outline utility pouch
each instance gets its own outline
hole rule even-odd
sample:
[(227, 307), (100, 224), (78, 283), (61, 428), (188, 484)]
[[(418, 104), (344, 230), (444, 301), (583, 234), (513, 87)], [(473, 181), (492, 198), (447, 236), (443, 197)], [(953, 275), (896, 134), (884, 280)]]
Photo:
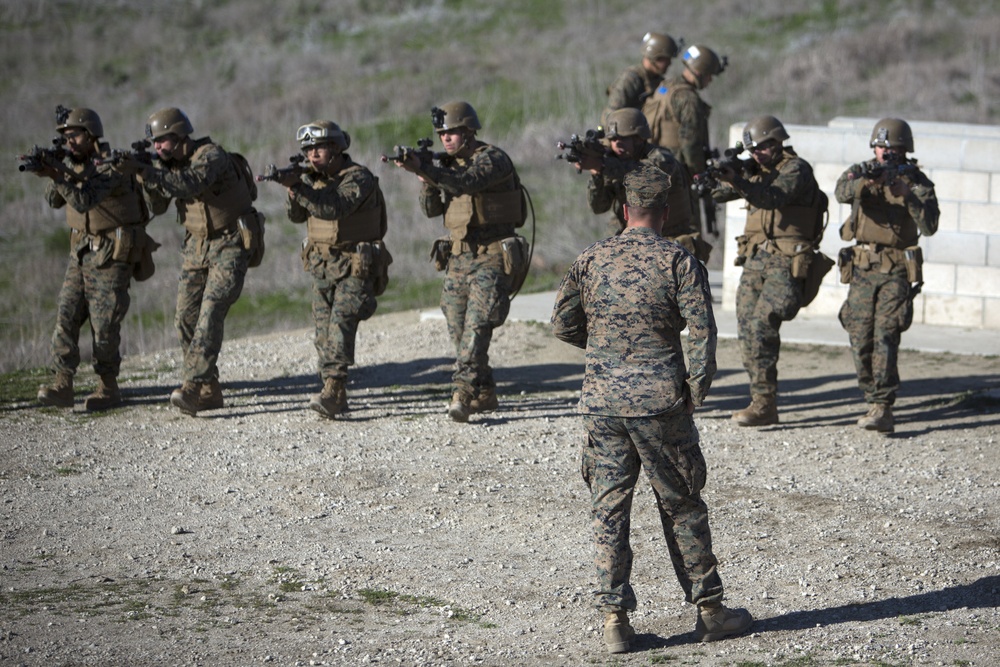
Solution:
[(364, 279), (370, 277), (373, 263), (373, 250), (371, 242), (358, 242), (354, 250), (351, 255), (351, 275), (357, 278)]
[(133, 263), (133, 276), (137, 282), (141, 282), (147, 280), (155, 274), (155, 264), (153, 258), (153, 253), (161, 246), (145, 231), (145, 227), (134, 228), (136, 243), (129, 261)]
[(437, 271), (443, 271), (447, 269), (449, 259), (450, 259), (452, 247), (452, 241), (450, 237), (444, 237), (435, 239), (430, 256), (433, 261)]
[(240, 216), (237, 220), (239, 230), (243, 246), (248, 253), (248, 267), (258, 267), (261, 263), (265, 252), (264, 233), (265, 216), (254, 208), (247, 213)]
[(136, 231), (135, 227), (117, 227), (114, 231), (114, 244), (111, 259), (118, 262), (129, 262), (136, 244)]
[(381, 296), (385, 291), (389, 282), (388, 268), (394, 260), (382, 240), (378, 240), (370, 243), (373, 253), (373, 273), (372, 277), (375, 296)]
[(816, 251), (807, 253), (811, 255), (808, 267), (808, 272), (803, 285), (803, 292), (802, 307), (808, 306), (814, 299), (817, 295), (824, 277), (831, 269), (835, 263), (833, 260), (820, 252)]
[(911, 283), (919, 283), (923, 282), (922, 273), (922, 250), (918, 245), (904, 250), (904, 262), (907, 272), (907, 280)]
[(840, 282), (843, 284), (849, 284), (851, 281), (854, 263), (854, 247), (843, 247), (838, 254), (838, 261), (840, 272)]
[(524, 283), (529, 269), (530, 245), (526, 239), (518, 234), (501, 240), (500, 242), (503, 259), (504, 272), (511, 277), (511, 294), (516, 293)]

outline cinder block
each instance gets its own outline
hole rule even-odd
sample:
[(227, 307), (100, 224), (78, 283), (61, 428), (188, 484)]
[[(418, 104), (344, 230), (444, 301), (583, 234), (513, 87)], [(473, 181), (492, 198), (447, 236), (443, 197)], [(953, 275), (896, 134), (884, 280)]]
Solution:
[(785, 125), (790, 138), (785, 144), (792, 146), (797, 154), (814, 166), (821, 161), (829, 162), (846, 160), (845, 155), (848, 146), (844, 132), (819, 126)]
[(1000, 298), (986, 298), (984, 301), (984, 308), (983, 327), (987, 329), (993, 329), (1000, 330)]
[(995, 203), (961, 203), (959, 207), (959, 216), (958, 227), (961, 232), (992, 234), (1000, 234), (1000, 202)]
[(954, 201), (939, 201), (940, 216), (939, 221), (938, 232), (943, 232), (958, 231), (959, 226), (961, 203)]
[(953, 136), (918, 134), (914, 131), (914, 144), (915, 150), (912, 155), (918, 159), (919, 166), (923, 169), (943, 169), (960, 170), (965, 168), (963, 164), (964, 148), (966, 143), (962, 138)]
[(1000, 202), (1000, 172), (995, 172), (990, 175), (990, 202)]
[(1000, 172), (1000, 137), (991, 139), (967, 140), (961, 168), (969, 171)]
[(990, 196), (990, 173), (966, 172), (947, 169), (930, 169), (928, 175), (935, 184), (935, 191), (939, 200), (987, 203)]
[(986, 234), (968, 234), (957, 232), (939, 232), (933, 236), (924, 238), (922, 244), (924, 251), (924, 258), (927, 262), (981, 266), (986, 265)]
[[(1000, 267), (1000, 235), (992, 235), (988, 237), (987, 246), (987, 265), (993, 267)], [(1000, 295), (1000, 290), (998, 290), (998, 295)]]
[(924, 297), (924, 323), (938, 325), (979, 327), (983, 326), (983, 301), (982, 297), (958, 296), (950, 296), (927, 294)]
[(956, 291), (956, 265), (952, 264), (943, 264), (927, 262), (923, 264), (922, 270), (924, 283), (924, 291), (930, 293), (953, 295)]
[(845, 163), (821, 162), (814, 163), (810, 162), (813, 167), (814, 173), (818, 184), (827, 194), (831, 202), (831, 206), (837, 203), (833, 194), (836, 186), (837, 181), (844, 172), (850, 165)]
[(985, 297), (1000, 296), (1000, 267), (976, 266), (966, 266), (958, 265), (956, 269), (956, 294)]

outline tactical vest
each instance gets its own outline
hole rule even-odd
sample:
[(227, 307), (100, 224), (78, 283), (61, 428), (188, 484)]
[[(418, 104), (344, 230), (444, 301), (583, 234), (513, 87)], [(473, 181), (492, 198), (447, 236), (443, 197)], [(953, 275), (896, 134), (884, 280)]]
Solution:
[[(71, 206), (66, 206), (67, 223), (71, 229), (88, 234), (97, 234), (120, 227), (144, 223), (149, 219), (143, 198), (132, 177), (122, 177), (118, 185), (97, 205), (85, 212), (81, 213)], [(84, 165), (73, 165), (73, 170), (85, 178), (94, 176), (96, 169), (91, 163)]]
[[(375, 177), (375, 184), (370, 194), (354, 212), (340, 219), (334, 220), (323, 219), (310, 215), (307, 221), (308, 238), (310, 242), (322, 244), (337, 245), (382, 239), (387, 229), (387, 216), (383, 194)], [(322, 189), (329, 186), (330, 182), (318, 179), (312, 183), (313, 189)], [(353, 170), (361, 170), (365, 168), (358, 165), (352, 165), (340, 172), (340, 179)]]
[[(772, 209), (749, 208), (744, 232), (748, 247), (752, 248), (764, 244), (767, 240), (778, 241), (779, 247), (793, 244), (803, 244), (811, 247), (822, 236), (822, 211), (817, 211), (819, 198), (814, 192), (812, 204), (806, 206), (798, 205)], [(777, 177), (779, 168), (796, 155), (785, 150), (779, 163), (772, 168), (768, 174), (756, 174), (750, 177), (750, 182), (761, 182), (768, 175)]]
[[(224, 232), (236, 229), (239, 217), (250, 211), (253, 205), (253, 200), (250, 187), (228, 154), (226, 154), (228, 164), (222, 175), (201, 195), (193, 199), (177, 199), (177, 208), (180, 221), (193, 236), (200, 238), (215, 238)], [(214, 146), (210, 143), (206, 143), (195, 150), (192, 156), (192, 161)]]
[[(497, 237), (513, 234), (515, 227), (519, 227), (526, 221), (522, 191), (517, 173), (514, 169), (511, 174), (498, 183), (490, 187), (488, 191), (456, 196), (450, 199), (444, 217), (444, 225), (449, 230), (453, 243), (465, 239), (470, 229), (481, 228), (495, 228)], [(476, 152), (486, 149), (485, 144)]]
[(875, 244), (900, 249), (912, 247), (918, 243), (919, 229), (901, 199), (892, 195), (889, 186), (885, 184), (882, 188), (882, 198), (866, 200), (864, 204), (856, 206), (854, 225), (845, 225), (845, 232), (842, 236), (843, 240), (850, 241), (852, 237), (859, 242)]
[[(655, 144), (671, 150), (674, 154), (679, 156), (681, 147), (680, 134), (680, 124), (673, 114), (672, 103), (674, 97), (678, 91), (685, 90), (693, 92), (697, 95), (697, 88), (681, 77), (662, 84), (657, 90), (656, 94), (648, 99), (643, 106), (642, 110), (647, 119), (651, 133), (651, 141)], [(699, 99), (699, 115), (707, 119), (710, 112), (710, 107)]]
[[(636, 101), (639, 106), (635, 107), (641, 109), (646, 100), (652, 97), (663, 80), (662, 76), (653, 73), (647, 70), (642, 64), (627, 67), (626, 72), (637, 78), (642, 82), (643, 90)], [(606, 95), (610, 96), (611, 88), (606, 88)]]

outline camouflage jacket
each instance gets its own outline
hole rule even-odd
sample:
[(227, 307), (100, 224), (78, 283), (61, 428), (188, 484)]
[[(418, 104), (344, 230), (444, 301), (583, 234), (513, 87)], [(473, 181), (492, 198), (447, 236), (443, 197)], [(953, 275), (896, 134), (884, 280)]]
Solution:
[(661, 75), (648, 71), (643, 65), (639, 64), (626, 68), (608, 88), (606, 106), (602, 115), (602, 123), (609, 113), (622, 108), (632, 108), (641, 109), (646, 99), (652, 95), (663, 80)]
[[(69, 170), (77, 174), (77, 178), (65, 178), (60, 182), (48, 181), (45, 191), (46, 202), (53, 208), (58, 209), (68, 205), (80, 213), (86, 213), (111, 196), (122, 196), (130, 192), (136, 192), (136, 185), (134, 177), (120, 174), (107, 165), (99, 167), (90, 162), (78, 163), (67, 157), (63, 162)], [(107, 147), (102, 144), (102, 149)], [(107, 154), (106, 149), (102, 154)]]
[(621, 230), (625, 228), (623, 208), (625, 193), (623, 182), (625, 174), (644, 162), (654, 165), (669, 175), (671, 179), (668, 204), (670, 209), (668, 222), (664, 226), (662, 236), (672, 237), (695, 232), (691, 222), (692, 216), (691, 191), (683, 168), (669, 150), (647, 143), (641, 150), (641, 157), (637, 160), (624, 159), (611, 155), (605, 157), (603, 170), (598, 174), (593, 174), (588, 184), (588, 202), (592, 211), (597, 215), (613, 209)]
[[(688, 395), (696, 406), (703, 403), (716, 371), (716, 349), (717, 333), (706, 269), (690, 254), (650, 229), (629, 227), (620, 235), (601, 240), (583, 252), (569, 270), (559, 289), (551, 320), (556, 338), (586, 350), (586, 368), (579, 408), (582, 413), (631, 417), (649, 416), (682, 409)], [(688, 330), (688, 370), (685, 365), (680, 333), (686, 326)]]
[(687, 167), (690, 176), (705, 171), (707, 158), (705, 152), (710, 143), (708, 123), (711, 107), (702, 100), (696, 88), (682, 77), (676, 77), (661, 84), (642, 109), (651, 128), (653, 142), (663, 146), (671, 151)]
[(717, 202), (726, 202), (741, 198), (745, 199), (750, 209), (776, 210), (791, 206), (810, 206), (814, 201), (819, 187), (815, 179), (812, 167), (803, 159), (799, 157), (791, 146), (786, 146), (777, 164), (770, 168), (759, 167), (748, 179), (739, 174), (733, 183), (722, 183), (712, 191), (712, 198)]
[[(863, 209), (882, 209), (887, 213), (886, 217), (896, 221), (896, 226), (915, 225), (921, 234), (929, 236), (937, 232), (940, 212), (933, 182), (917, 167), (912, 173), (903, 174), (897, 177), (909, 185), (909, 193), (901, 197), (894, 196), (889, 186), (878, 186), (860, 175), (864, 172), (879, 166), (879, 162), (873, 159), (866, 162), (853, 165), (842, 174), (836, 183), (835, 196), (838, 202)], [(852, 219), (857, 215), (852, 212)]]
[(159, 215), (165, 212), (172, 198), (183, 200), (196, 200), (211, 188), (219, 190), (234, 186), (241, 177), (226, 153), (220, 146), (213, 144), (208, 136), (194, 142), (195, 150), (210, 144), (209, 150), (201, 151), (196, 157), (185, 159), (169, 164), (157, 159), (153, 168), (146, 171), (143, 178), (143, 184), (153, 215)]
[(326, 220), (339, 220), (359, 209), (362, 203), (369, 199), (376, 186), (375, 176), (366, 168), (348, 169), (353, 166), (359, 166), (345, 153), (345, 161), (338, 174), (333, 176), (326, 176), (310, 170), (301, 177), (304, 185), (295, 185), (286, 203), (286, 210), (289, 220), (294, 223), (303, 223), (311, 216)]

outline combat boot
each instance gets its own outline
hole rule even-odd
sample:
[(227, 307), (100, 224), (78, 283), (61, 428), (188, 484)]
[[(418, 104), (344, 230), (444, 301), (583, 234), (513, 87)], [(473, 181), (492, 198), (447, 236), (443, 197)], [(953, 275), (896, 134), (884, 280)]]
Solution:
[(477, 396), (473, 397), (469, 403), (469, 407), (470, 413), (482, 413), (495, 411), (499, 405), (497, 396), (494, 387), (487, 387), (480, 390)]
[(180, 388), (174, 390), (170, 397), (170, 403), (179, 409), (185, 414), (193, 416), (200, 410), (200, 403), (201, 383), (190, 381), (185, 381)]
[(747, 631), (753, 623), (753, 616), (746, 609), (730, 609), (720, 604), (714, 607), (704, 606), (699, 607), (699, 615), (696, 624), (695, 633), (700, 642), (711, 642), (720, 640), (724, 638), (741, 634)]
[(109, 375), (101, 375), (98, 386), (95, 391), (85, 398), (85, 410), (91, 411), (106, 410), (121, 405), (122, 401), (116, 376), (108, 374)]
[(876, 403), (870, 405), (867, 414), (858, 420), (858, 425), (864, 429), (876, 431), (882, 433), (890, 433), (894, 432), (894, 420), (891, 405)]
[(37, 397), (38, 402), (46, 406), (51, 406), (63, 408), (72, 408), (74, 403), (73, 375), (65, 372), (60, 372), (55, 375), (54, 381), (49, 385), (42, 385), (39, 390)]
[(448, 411), (449, 416), (454, 422), (464, 423), (468, 422), (469, 416), (471, 414), (470, 403), (470, 399), (461, 392), (455, 391), (453, 395)]
[(622, 653), (627, 653), (630, 649), (630, 641), (634, 636), (634, 630), (630, 624), (626, 610), (618, 610), (620, 611), (606, 613), (604, 627), (604, 638), (608, 651), (613, 654)]
[(346, 389), (343, 380), (332, 378), (327, 378), (324, 382), (324, 386), (321, 392), (310, 397), (309, 407), (327, 418), (331, 418), (347, 410), (347, 406)]
[(764, 426), (779, 423), (775, 396), (753, 395), (750, 405), (744, 409), (733, 413), (732, 420), (741, 426)]
[(210, 410), (219, 409), (224, 407), (224, 401), (220, 383), (217, 378), (213, 378), (208, 382), (201, 384), (199, 396), (199, 410)]

